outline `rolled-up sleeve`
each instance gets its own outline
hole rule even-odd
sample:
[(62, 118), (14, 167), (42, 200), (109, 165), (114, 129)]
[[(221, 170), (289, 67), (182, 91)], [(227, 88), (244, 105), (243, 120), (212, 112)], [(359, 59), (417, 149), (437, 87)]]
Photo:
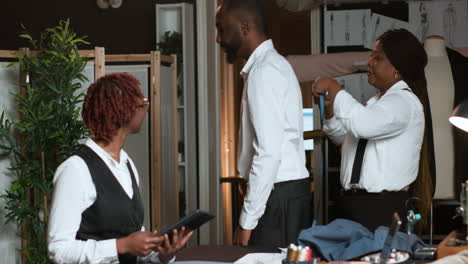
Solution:
[(377, 103), (374, 103), (368, 106), (364, 106), (353, 98), (350, 94), (345, 91), (341, 91), (336, 97), (334, 103), (334, 111), (335, 117), (341, 124), (339, 131), (346, 131), (346, 133), (350, 133), (356, 138), (377, 139), (381, 139), (398, 135), (404, 131), (408, 125), (411, 118), (411, 106), (406, 99), (401, 93), (408, 93), (408, 91), (393, 91), (380, 98)]

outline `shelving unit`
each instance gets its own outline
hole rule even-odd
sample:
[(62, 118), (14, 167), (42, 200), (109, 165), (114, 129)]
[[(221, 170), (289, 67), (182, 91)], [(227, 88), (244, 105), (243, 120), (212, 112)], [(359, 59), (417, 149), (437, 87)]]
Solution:
[(182, 63), (179, 67), (178, 80), (177, 105), (178, 143), (178, 155), (177, 159), (178, 167), (178, 175), (173, 175), (179, 178), (180, 185), (179, 198), (179, 205), (181, 217), (198, 208), (197, 199), (198, 192), (197, 187), (197, 151), (196, 142), (197, 138), (196, 115), (195, 69), (194, 28), (194, 18), (193, 5), (189, 3), (178, 3), (174, 4), (156, 4), (156, 43), (161, 42), (166, 31), (179, 32), (182, 36)]

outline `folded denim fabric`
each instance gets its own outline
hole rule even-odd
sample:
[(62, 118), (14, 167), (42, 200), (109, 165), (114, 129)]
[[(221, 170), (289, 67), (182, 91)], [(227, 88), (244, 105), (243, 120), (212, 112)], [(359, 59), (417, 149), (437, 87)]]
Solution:
[[(312, 248), (314, 256), (323, 258), (328, 261), (337, 260), (350, 260), (373, 252), (380, 251), (383, 247), (384, 242), (388, 234), (388, 228), (383, 226), (378, 227), (373, 234), (367, 228), (356, 222), (344, 219), (337, 219), (327, 225), (317, 226), (302, 230), (298, 238), (298, 243), (303, 246), (308, 246)], [(415, 250), (426, 246), (419, 237), (413, 234), (409, 235), (401, 232), (397, 232), (392, 248), (412, 254)]]

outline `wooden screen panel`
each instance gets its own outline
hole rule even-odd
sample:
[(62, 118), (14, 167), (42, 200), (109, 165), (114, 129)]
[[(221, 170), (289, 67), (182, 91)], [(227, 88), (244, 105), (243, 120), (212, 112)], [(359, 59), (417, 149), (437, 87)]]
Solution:
[(161, 219), (161, 214), (160, 210), (161, 206), (161, 175), (160, 166), (161, 168), (160, 153), (160, 146), (161, 142), (160, 137), (160, 126), (161, 114), (160, 93), (161, 89), (160, 76), (160, 62), (161, 64), (160, 52), (152, 51), (150, 61), (151, 76), (150, 80), (151, 90), (151, 111), (150, 113), (151, 127), (151, 171), (151, 224), (152, 230), (156, 229), (160, 229)]
[(159, 158), (161, 162), (160, 184), (161, 199), (163, 199), (160, 204), (161, 220), (161, 227), (166, 227), (176, 222), (179, 218), (179, 183), (177, 155), (177, 141), (178, 137), (177, 128), (177, 104), (176, 106), (177, 91), (176, 68), (176, 63), (169, 66), (161, 65), (161, 72), (160, 79), (161, 83), (160, 98), (161, 109), (160, 130), (161, 131), (160, 152), (154, 153), (161, 156)]

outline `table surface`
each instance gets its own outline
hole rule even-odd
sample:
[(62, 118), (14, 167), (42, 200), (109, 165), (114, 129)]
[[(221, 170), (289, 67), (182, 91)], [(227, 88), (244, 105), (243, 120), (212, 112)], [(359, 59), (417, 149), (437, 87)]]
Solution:
[(176, 261), (207, 261), (230, 262), (234, 262), (241, 258), (247, 254), (251, 253), (268, 252), (274, 252), (278, 253), (279, 251), (268, 249), (255, 248), (251, 247), (229, 246), (211, 246), (204, 245), (200, 246), (196, 246), (191, 248), (186, 248), (177, 254)]
[[(259, 248), (246, 247), (234, 246), (211, 246), (206, 245), (202, 246), (197, 246), (190, 248), (186, 248), (177, 254), (176, 261), (205, 261), (228, 262), (234, 262), (246, 255), (250, 253), (271, 252), (279, 253), (280, 252), (271, 249)], [(429, 263), (429, 261), (411, 260), (404, 263), (408, 264), (420, 264)]]

